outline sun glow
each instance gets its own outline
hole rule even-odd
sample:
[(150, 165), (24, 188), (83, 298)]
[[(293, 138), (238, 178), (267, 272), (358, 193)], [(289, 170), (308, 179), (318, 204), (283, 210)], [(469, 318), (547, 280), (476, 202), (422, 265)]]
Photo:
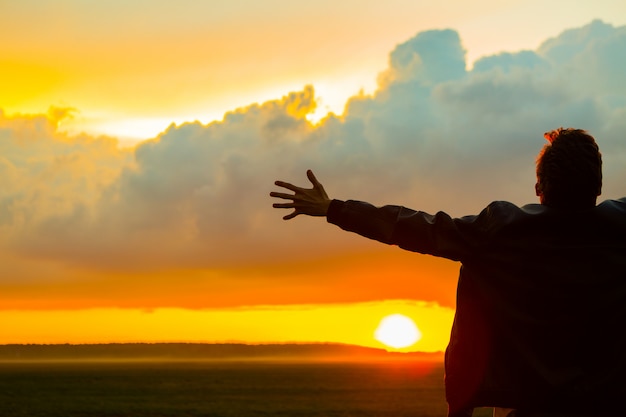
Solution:
[(374, 333), (375, 339), (388, 346), (396, 349), (405, 348), (413, 345), (421, 339), (422, 335), (413, 320), (406, 316), (401, 314), (393, 314), (383, 318)]

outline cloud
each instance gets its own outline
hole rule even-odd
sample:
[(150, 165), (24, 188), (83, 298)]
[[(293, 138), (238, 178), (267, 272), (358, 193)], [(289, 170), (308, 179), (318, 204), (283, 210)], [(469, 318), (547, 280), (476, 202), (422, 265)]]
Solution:
[(432, 86), (439, 83), (462, 78), (465, 74), (465, 52), (461, 45), (458, 33), (452, 30), (424, 31), (411, 39), (399, 45), (389, 54), (389, 69), (380, 74), (379, 81), (382, 90), (388, 89), (392, 90), (399, 85), (415, 82), (423, 86)]
[[(626, 28), (597, 22), (564, 32), (533, 51), (508, 52), (479, 59), (471, 70), (466, 69), (465, 54), (459, 35), (453, 29), (421, 32), (389, 53), (389, 68), (380, 73), (378, 90), (373, 95), (357, 94), (349, 100), (342, 115), (330, 114), (316, 125), (305, 119), (317, 106), (312, 85), (278, 99), (237, 109), (207, 126), (196, 122), (175, 125), (132, 150), (121, 150), (114, 139), (87, 135), (69, 136), (57, 130), (58, 122), (72, 113), (59, 108), (48, 115), (0, 115), (0, 222), (2, 251), (17, 259), (41, 259), (95, 269), (150, 270), (154, 268), (222, 268), (283, 262), (294, 257), (314, 259), (343, 251), (375, 250), (374, 244), (323, 225), (321, 220), (298, 218), (285, 224), (267, 196), (275, 178), (306, 185), (304, 170), (312, 167), (332, 197), (363, 199), (378, 204), (401, 204), (429, 211), (446, 210), (457, 216), (477, 212), (493, 199), (505, 199), (520, 204), (534, 201), (534, 160), (543, 143), (543, 132), (563, 125), (588, 129), (598, 140), (605, 157), (605, 197), (620, 197), (626, 163), (626, 88), (622, 78), (626, 57)], [(0, 281), (12, 275), (2, 271)]]
[[(51, 108), (49, 115), (22, 115), (8, 116), (0, 112), (0, 171), (2, 184), (0, 192), (0, 226), (2, 230), (2, 239), (10, 248), (13, 244), (18, 247), (23, 243), (51, 231), (61, 244), (74, 225), (80, 224), (80, 218), (95, 214), (101, 193), (116, 180), (122, 167), (132, 162), (132, 154), (118, 149), (116, 139), (104, 137), (93, 138), (87, 135), (68, 136), (58, 131), (58, 124), (71, 114), (71, 109)], [(61, 231), (48, 230), (58, 220), (67, 225), (69, 230)]]

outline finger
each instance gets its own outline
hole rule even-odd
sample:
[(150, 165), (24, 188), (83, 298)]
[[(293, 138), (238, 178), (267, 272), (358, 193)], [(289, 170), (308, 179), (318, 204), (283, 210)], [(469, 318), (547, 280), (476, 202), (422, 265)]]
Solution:
[(281, 187), (286, 188), (292, 191), (297, 191), (301, 188), (287, 182), (279, 181), (275, 181), (275, 185)]
[(289, 199), (293, 200), (295, 197), (295, 195), (284, 193), (275, 192), (271, 192), (269, 196), (283, 199)]
[(295, 208), (295, 205), (292, 203), (276, 203), (271, 206), (274, 208)]
[(299, 214), (298, 212), (294, 210), (294, 212), (290, 213), (290, 214), (283, 217), (283, 220), (289, 220), (295, 217)]

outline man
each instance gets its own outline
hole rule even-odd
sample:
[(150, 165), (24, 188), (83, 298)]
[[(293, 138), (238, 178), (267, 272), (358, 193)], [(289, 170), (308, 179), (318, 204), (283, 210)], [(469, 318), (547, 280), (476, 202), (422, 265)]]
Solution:
[(283, 219), (291, 219), (299, 215), (326, 216), (327, 221), (349, 231), (412, 251), (451, 259), (462, 263), (458, 284), (456, 313), (445, 360), (445, 382), (449, 416), (470, 416), (474, 407), (495, 407), (495, 412), (517, 417), (578, 416), (624, 416), (626, 395), (626, 198), (595, 205), (602, 186), (601, 155), (593, 137), (583, 130), (561, 128), (544, 135), (548, 141), (538, 157), (536, 193), (541, 203), (518, 207), (508, 202), (494, 201), (478, 215), (454, 218), (442, 212), (432, 215), (398, 206), (375, 207), (365, 202), (331, 200), (311, 171), (306, 172), (314, 188), (306, 189), (278, 180), (275, 184), (294, 193), (271, 192), (270, 196), (293, 201), (272, 206), (294, 210)]

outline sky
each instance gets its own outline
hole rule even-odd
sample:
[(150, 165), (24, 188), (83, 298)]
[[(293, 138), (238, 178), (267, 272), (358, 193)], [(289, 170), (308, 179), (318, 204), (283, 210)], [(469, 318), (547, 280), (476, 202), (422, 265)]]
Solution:
[(4, 323), (0, 343), (78, 343), (144, 341), (339, 342), (381, 347), (372, 334), (386, 314), (402, 313), (414, 319), (424, 337), (410, 350), (444, 350), (453, 318), (458, 263), (402, 251), (342, 231), (318, 218), (281, 219), (285, 213), (271, 208), (269, 193), (276, 178), (305, 186), (307, 169), (313, 169), (331, 197), (403, 205), (433, 213), (442, 209), (454, 216), (475, 214), (494, 199), (521, 204), (534, 202), (534, 159), (544, 143), (543, 132), (562, 126), (584, 128), (597, 138), (604, 157), (603, 198), (622, 198), (626, 172), (626, 81), (626, 4), (622, 1), (442, 1), (332, 2), (242, 1), (0, 1), (0, 323)]

